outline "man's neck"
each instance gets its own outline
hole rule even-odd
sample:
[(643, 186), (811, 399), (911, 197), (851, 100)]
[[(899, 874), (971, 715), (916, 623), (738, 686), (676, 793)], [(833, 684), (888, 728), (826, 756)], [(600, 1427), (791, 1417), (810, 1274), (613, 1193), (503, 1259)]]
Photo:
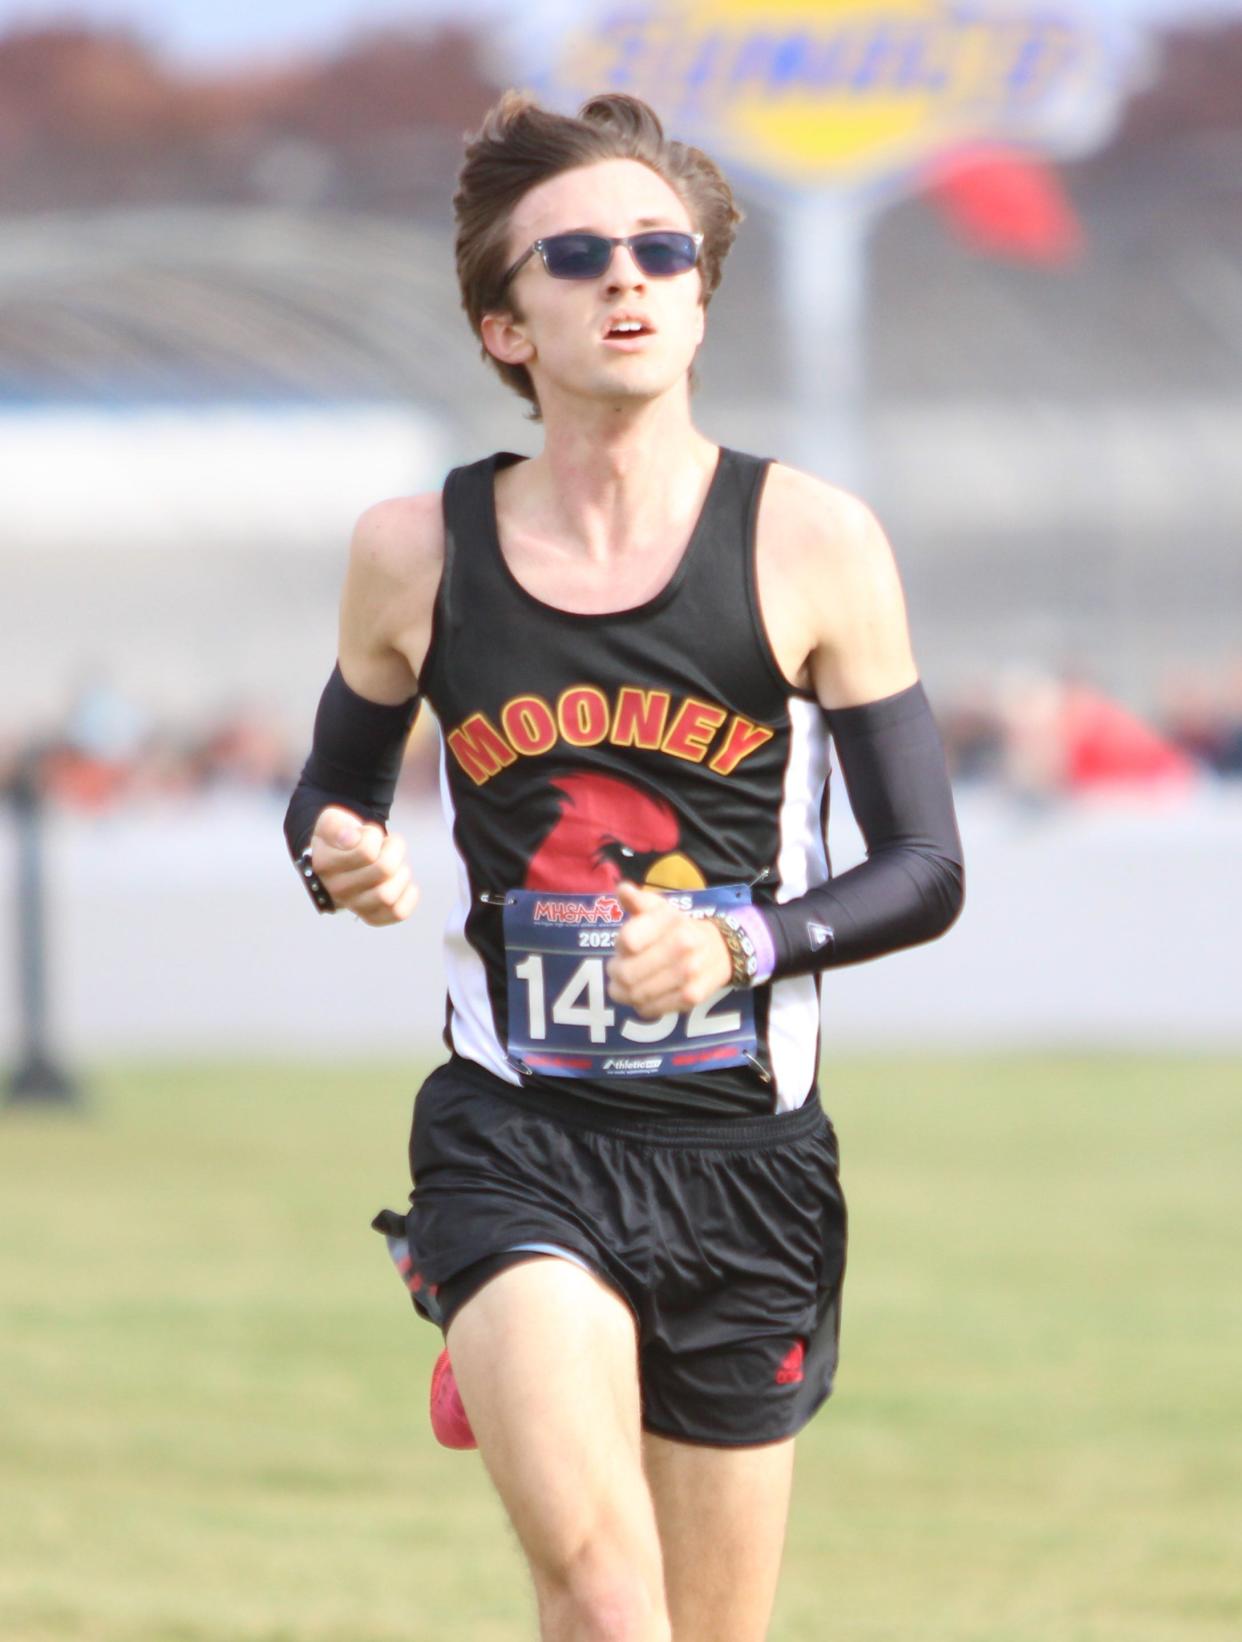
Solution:
[(679, 395), (637, 405), (595, 403), (545, 407), (545, 448), (529, 466), (525, 495), (534, 529), (551, 530), (562, 543), (578, 547), (587, 558), (602, 560), (652, 544), (697, 512), (716, 462), (717, 448), (692, 426), (686, 397)]

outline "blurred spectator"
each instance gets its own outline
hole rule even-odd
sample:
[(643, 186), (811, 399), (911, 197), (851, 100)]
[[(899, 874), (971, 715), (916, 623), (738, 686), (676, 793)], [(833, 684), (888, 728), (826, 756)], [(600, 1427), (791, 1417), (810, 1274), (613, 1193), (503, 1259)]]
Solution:
[[(936, 705), (951, 774), (957, 784), (990, 785), (1018, 796), (1043, 800), (1104, 791), (1181, 795), (1204, 774), (1242, 779), (1242, 660), (1241, 656), (1221, 674), (1184, 666), (1167, 674), (1152, 721), (1080, 677), (1017, 668), (993, 680), (976, 678), (955, 691), (936, 691)], [(301, 731), (291, 733), (271, 711), (251, 703), (223, 710), (204, 726), (161, 724), (104, 680), (92, 677), (77, 690), (62, 727), (47, 739), (25, 744), (0, 728), (0, 791), (10, 786), (19, 768), (36, 760), (47, 797), (66, 807), (89, 812), (154, 801), (192, 801), (218, 793), (250, 793), (284, 800), (305, 754)], [(411, 736), (399, 785), (400, 797), (415, 801), (433, 798), (438, 784), (439, 746), (433, 715), (423, 712)]]
[(1186, 790), (1197, 777), (1197, 761), (1165, 735), (1097, 687), (1079, 678), (1044, 675), (1011, 675), (1002, 689), (1002, 713), (1006, 733), (1007, 771), (1011, 784), (1021, 793), (1040, 797), (1112, 789), (1175, 792)]
[(1222, 697), (1220, 742), (1216, 765), (1219, 774), (1236, 779), (1242, 778), (1242, 655), (1233, 662), (1227, 673)]
[(1082, 681), (1066, 681), (1061, 686), (1060, 729), (1064, 745), (1066, 787), (1074, 791), (1111, 786), (1182, 789), (1195, 780), (1196, 761), (1159, 731), (1096, 688)]
[(1219, 682), (1204, 668), (1180, 667), (1169, 672), (1163, 682), (1161, 694), (1161, 719), (1171, 740), (1185, 752), (1221, 776), (1236, 778), (1242, 776), (1242, 656), (1232, 662)]
[(1048, 798), (1063, 789), (1065, 782), (1064, 754), (1059, 723), (1059, 691), (1055, 680), (1039, 672), (1012, 670), (999, 681), (998, 709), (1004, 749), (1003, 776), (1006, 785), (1023, 797)]
[(148, 729), (147, 714), (125, 697), (102, 675), (91, 670), (78, 683), (59, 734), (41, 749), (40, 770), (44, 790), (51, 798), (69, 807), (92, 810), (105, 807), (121, 796)]
[(1202, 670), (1182, 667), (1168, 673), (1163, 681), (1161, 691), (1160, 718), (1170, 739), (1187, 754), (1211, 768), (1218, 768), (1225, 732), (1225, 725), (1222, 707), (1211, 680)]
[(1004, 734), (993, 687), (987, 681), (977, 680), (936, 706), (951, 776), (955, 782), (973, 782), (995, 780), (1002, 774), (1005, 758)]
[(287, 793), (296, 779), (290, 748), (273, 721), (254, 709), (240, 709), (233, 712), (207, 734), (198, 751), (198, 779), (201, 786), (209, 789), (230, 788), (267, 789)]
[(195, 748), (185, 739), (165, 727), (152, 732), (144, 741), (127, 773), (124, 795), (126, 801), (140, 803), (155, 799), (188, 800), (198, 795), (202, 786), (201, 766)]

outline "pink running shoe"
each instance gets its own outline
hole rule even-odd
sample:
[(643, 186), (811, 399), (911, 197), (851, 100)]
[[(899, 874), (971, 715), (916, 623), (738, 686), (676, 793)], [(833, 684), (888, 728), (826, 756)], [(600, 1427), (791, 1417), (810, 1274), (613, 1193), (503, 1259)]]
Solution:
[(433, 1370), (430, 1387), (430, 1419), (434, 1435), (441, 1445), (451, 1449), (466, 1450), (478, 1448), (457, 1385), (448, 1352), (444, 1349), (438, 1358)]

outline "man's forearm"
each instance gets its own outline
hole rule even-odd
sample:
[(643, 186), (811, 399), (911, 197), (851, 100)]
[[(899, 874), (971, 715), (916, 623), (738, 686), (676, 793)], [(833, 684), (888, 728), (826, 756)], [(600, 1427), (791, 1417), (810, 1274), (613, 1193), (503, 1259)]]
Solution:
[(772, 945), (759, 972), (778, 978), (862, 961), (936, 938), (954, 922), (964, 901), (964, 863), (942, 744), (921, 682), (888, 698), (858, 706), (829, 710), (826, 715), (850, 801), (868, 851), (866, 861), (791, 901), (756, 909)]
[(289, 804), (283, 825), (290, 854), (296, 861), (309, 844), (318, 815), (329, 805), (339, 805), (383, 826), (390, 812), (408, 735), (416, 717), (420, 698), (416, 695), (396, 707), (373, 702), (357, 694), (344, 679), (338, 663), (329, 679), (318, 706), (311, 750)]

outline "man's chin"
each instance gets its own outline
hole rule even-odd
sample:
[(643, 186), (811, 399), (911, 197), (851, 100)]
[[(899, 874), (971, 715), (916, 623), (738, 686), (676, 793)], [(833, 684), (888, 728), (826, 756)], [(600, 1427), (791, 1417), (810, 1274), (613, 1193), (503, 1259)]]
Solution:
[(687, 373), (672, 377), (666, 372), (659, 373), (621, 368), (604, 373), (586, 390), (582, 397), (606, 404), (640, 405), (665, 399), (683, 390), (687, 384)]
[(559, 404), (567, 415), (581, 414), (590, 415), (596, 407), (602, 412), (624, 414), (661, 401), (689, 400), (689, 381), (688, 370), (675, 375), (666, 370), (634, 369), (632, 365), (621, 365), (575, 380), (561, 379), (536, 383), (545, 422), (550, 410)]

